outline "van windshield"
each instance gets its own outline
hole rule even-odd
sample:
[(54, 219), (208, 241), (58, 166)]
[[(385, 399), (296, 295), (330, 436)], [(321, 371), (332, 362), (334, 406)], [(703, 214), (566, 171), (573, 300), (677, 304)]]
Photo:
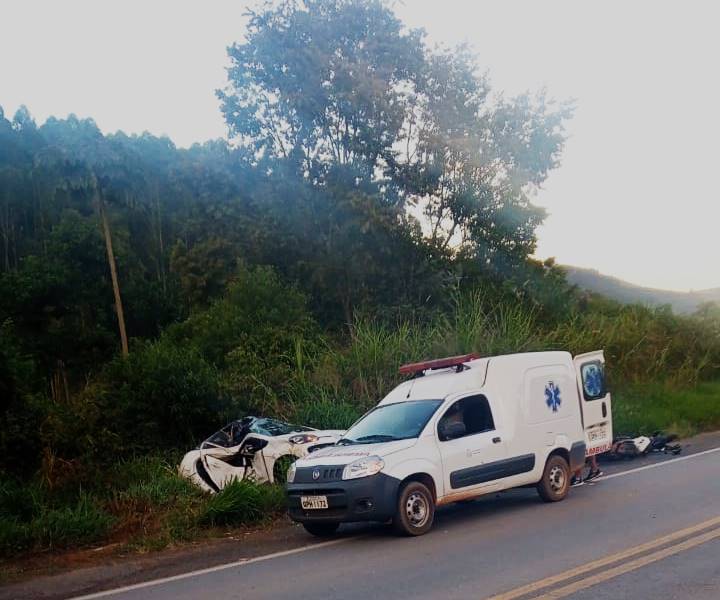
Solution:
[(443, 400), (419, 400), (415, 401), (401, 402), (379, 406), (369, 412), (351, 427), (337, 443), (338, 445), (365, 444), (416, 438), (420, 433)]

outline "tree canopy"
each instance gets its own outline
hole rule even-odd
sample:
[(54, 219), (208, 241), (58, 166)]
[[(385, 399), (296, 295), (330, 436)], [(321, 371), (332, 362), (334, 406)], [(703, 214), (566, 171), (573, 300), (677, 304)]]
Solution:
[[(480, 73), (477, 60), (468, 49), (428, 48), (421, 30), (407, 30), (384, 2), (352, 0), (286, 0), (251, 11), (246, 40), (230, 47), (229, 85), (218, 93), (234, 141), (251, 152), (252, 160), (270, 172), (279, 161), (315, 188), (325, 188), (340, 180), (345, 189), (356, 190), (366, 211), (415, 228), (435, 248), (449, 255), (463, 254), (483, 262), (490, 268), (513, 268), (535, 249), (535, 230), (545, 213), (530, 203), (531, 194), (558, 163), (564, 140), (564, 124), (571, 113), (570, 105), (549, 102), (543, 93), (508, 99), (493, 92), (488, 78)], [(334, 193), (336, 203), (342, 201), (342, 195)]]

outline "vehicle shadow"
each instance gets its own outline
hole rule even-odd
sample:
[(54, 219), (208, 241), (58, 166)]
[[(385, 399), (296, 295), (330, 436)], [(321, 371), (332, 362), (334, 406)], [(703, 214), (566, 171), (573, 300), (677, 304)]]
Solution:
[[(479, 497), (474, 499), (458, 502), (437, 508), (433, 529), (429, 534), (441, 528), (449, 528), (461, 527), (466, 523), (494, 515), (505, 515), (520, 511), (526, 510), (530, 507), (541, 507), (547, 505), (538, 496), (534, 489), (516, 488)], [(368, 536), (375, 537), (397, 537), (389, 523), (355, 523), (342, 525), (336, 537)]]

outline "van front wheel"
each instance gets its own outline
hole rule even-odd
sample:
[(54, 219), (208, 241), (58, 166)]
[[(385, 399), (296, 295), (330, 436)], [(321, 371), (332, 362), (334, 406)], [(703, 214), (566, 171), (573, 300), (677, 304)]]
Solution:
[(561, 456), (557, 455), (553, 455), (548, 460), (545, 467), (542, 478), (537, 485), (537, 491), (544, 502), (556, 502), (564, 499), (567, 495), (569, 487), (570, 471), (567, 461)]
[(397, 533), (408, 536), (417, 536), (425, 534), (432, 526), (434, 518), (435, 506), (433, 496), (428, 487), (418, 481), (411, 481), (402, 487), (398, 495), (398, 502), (395, 516), (393, 520), (393, 526)]

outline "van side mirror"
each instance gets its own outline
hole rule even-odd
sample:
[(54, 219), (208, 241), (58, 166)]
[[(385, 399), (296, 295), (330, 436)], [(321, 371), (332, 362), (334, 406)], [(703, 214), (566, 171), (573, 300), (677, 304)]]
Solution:
[(439, 434), (441, 441), (446, 441), (463, 437), (466, 433), (466, 428), (463, 422), (447, 422), (441, 424), (439, 428)]

